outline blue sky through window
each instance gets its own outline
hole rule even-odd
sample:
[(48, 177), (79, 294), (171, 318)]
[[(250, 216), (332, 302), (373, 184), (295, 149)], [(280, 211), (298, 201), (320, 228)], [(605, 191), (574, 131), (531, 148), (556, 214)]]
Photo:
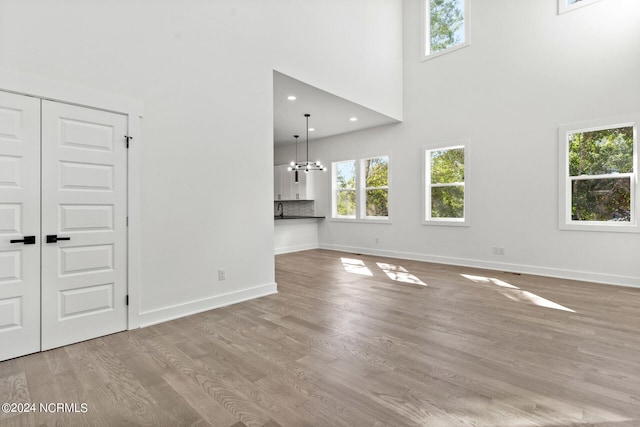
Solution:
[(343, 183), (347, 184), (345, 188), (352, 188), (355, 184), (355, 161), (348, 161), (344, 162), (340, 162), (336, 164), (336, 174), (338, 178), (338, 183)]
[[(464, 0), (458, 0), (457, 3), (457, 8), (462, 14), (465, 18), (464, 20), (463, 18), (462, 24), (459, 29), (455, 32), (455, 38), (456, 42), (460, 43), (461, 42), (465, 42), (465, 23), (466, 17), (464, 14)], [(576, 1), (580, 1), (578, 0), (573, 0)]]

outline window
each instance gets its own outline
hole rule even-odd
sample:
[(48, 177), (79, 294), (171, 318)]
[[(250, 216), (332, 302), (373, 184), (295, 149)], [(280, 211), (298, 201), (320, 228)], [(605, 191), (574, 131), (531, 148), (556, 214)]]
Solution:
[(334, 202), (333, 217), (340, 218), (355, 218), (356, 214), (356, 160), (351, 161), (345, 161), (333, 163), (333, 167), (334, 197)]
[(558, 0), (558, 13), (561, 14), (568, 11), (593, 3), (600, 0)]
[(333, 218), (353, 220), (389, 220), (389, 156), (379, 156), (368, 158), (336, 162), (332, 163), (333, 199)]
[(470, 0), (424, 0), (424, 25), (425, 31), (423, 55), (425, 60), (438, 54), (468, 45), (468, 4)]
[(463, 145), (458, 145), (434, 149), (424, 148), (424, 224), (433, 225), (468, 225), (468, 189), (465, 182), (465, 175), (468, 164), (468, 148)]
[(362, 160), (364, 176), (364, 207), (365, 217), (370, 218), (388, 218), (388, 194), (389, 190), (388, 183), (388, 177), (389, 161), (387, 156), (365, 159)]
[(561, 170), (560, 209), (560, 229), (568, 229), (607, 231), (639, 231), (637, 202), (638, 198), (637, 167), (638, 160), (637, 149), (637, 121), (632, 117), (626, 117), (619, 120), (608, 122), (612, 124), (589, 123), (575, 126), (568, 125), (560, 127), (560, 166)]

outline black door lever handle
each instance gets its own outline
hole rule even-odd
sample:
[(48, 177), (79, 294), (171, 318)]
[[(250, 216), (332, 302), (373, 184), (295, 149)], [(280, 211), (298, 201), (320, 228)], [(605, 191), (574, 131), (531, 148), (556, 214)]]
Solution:
[(35, 244), (35, 236), (24, 236), (23, 239), (18, 239), (10, 240), (10, 243), (24, 243), (25, 245), (30, 244)]
[(55, 243), (59, 241), (68, 240), (70, 240), (70, 237), (59, 237), (56, 235), (47, 235), (46, 238), (46, 243)]

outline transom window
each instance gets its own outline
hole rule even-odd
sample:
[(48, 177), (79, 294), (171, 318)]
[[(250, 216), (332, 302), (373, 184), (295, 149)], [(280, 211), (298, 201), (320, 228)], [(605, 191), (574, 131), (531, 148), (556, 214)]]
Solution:
[(594, 3), (600, 0), (558, 0), (558, 13), (560, 14)]
[(424, 0), (424, 25), (425, 31), (423, 55), (425, 60), (433, 56), (450, 50), (468, 45), (468, 4), (470, 0)]
[(560, 131), (561, 145), (561, 165), (562, 187), (560, 193), (560, 203), (561, 209), (560, 228), (567, 229), (620, 231), (638, 230), (637, 187), (637, 123), (630, 122), (620, 124), (583, 127), (562, 126)]

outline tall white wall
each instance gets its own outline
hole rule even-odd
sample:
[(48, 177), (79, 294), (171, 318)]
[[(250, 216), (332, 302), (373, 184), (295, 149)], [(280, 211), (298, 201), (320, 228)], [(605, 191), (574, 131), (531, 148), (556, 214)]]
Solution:
[[(640, 234), (566, 231), (558, 230), (558, 124), (640, 112), (640, 3), (634, 0), (606, 0), (557, 16), (557, 0), (471, 0), (471, 46), (428, 61), (420, 62), (419, 0), (404, 0), (404, 123), (318, 141), (312, 151), (325, 163), (383, 153), (391, 154), (392, 179), (391, 202), (392, 225), (352, 224), (327, 220), (320, 226), (320, 245), (325, 247), (560, 276), (640, 286)], [(442, 227), (421, 225), (421, 147), (462, 138), (470, 140), (470, 163), (468, 173), (471, 227)], [(316, 204), (318, 214), (330, 215), (329, 173), (320, 180), (324, 194)], [(285, 148), (276, 152), (277, 163), (284, 163), (288, 155)], [(505, 256), (492, 255), (492, 246), (505, 247)]]
[[(244, 291), (274, 282), (272, 195), (273, 135), (272, 69), (277, 70), (399, 119), (402, 111), (402, 3), (398, 0), (311, 1), (265, 0), (175, 0), (87, 1), (1, 0), (0, 5), (0, 67), (142, 100), (144, 104), (141, 175), (142, 179), (142, 277), (140, 303), (142, 324), (184, 314), (224, 301), (225, 294), (242, 295)], [(227, 280), (218, 283), (216, 271), (225, 267)]]

